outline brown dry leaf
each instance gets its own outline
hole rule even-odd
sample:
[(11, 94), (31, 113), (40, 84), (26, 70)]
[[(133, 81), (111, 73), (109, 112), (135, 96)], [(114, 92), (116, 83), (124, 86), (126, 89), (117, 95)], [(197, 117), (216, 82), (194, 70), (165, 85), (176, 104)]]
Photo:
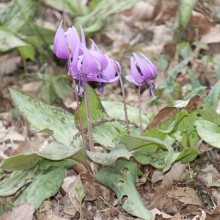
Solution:
[(214, 204), (218, 206), (220, 205), (220, 192), (219, 188), (215, 189), (217, 188), (212, 188), (211, 191), (211, 197)]
[[(176, 107), (163, 107), (165, 108), (161, 109), (151, 122), (148, 124), (147, 129), (149, 129), (153, 127), (155, 127), (159, 128), (161, 123), (162, 123), (172, 118), (175, 119), (177, 112), (178, 112)], [(180, 109), (182, 108), (186, 110), (186, 111), (190, 113), (197, 109), (201, 108), (202, 105), (204, 101), (204, 99), (198, 96), (194, 96), (189, 100), (182, 103), (183, 104)]]
[(81, 174), (81, 179), (82, 183), (85, 193), (85, 201), (92, 201), (96, 200), (100, 197), (105, 198), (105, 199), (109, 204), (110, 198), (110, 190), (106, 187), (100, 184), (96, 181), (95, 177), (90, 174), (91, 173), (86, 172)]
[(162, 185), (168, 187), (172, 186), (174, 182), (183, 181), (186, 177), (188, 173), (187, 172), (186, 167), (187, 169), (187, 164), (182, 164), (179, 162), (178, 162), (174, 164), (168, 173), (165, 174), (162, 182)]
[(182, 218), (179, 212), (175, 214), (170, 220), (182, 220)]
[(68, 188), (72, 186), (69, 184), (71, 184), (75, 181), (77, 177), (75, 176), (67, 176), (69, 177), (65, 177), (64, 182), (63, 180), (62, 188), (67, 194), (62, 198), (60, 202), (61, 202), (62, 205), (63, 203), (63, 209), (64, 213), (69, 214), (67, 215), (75, 216), (76, 212), (77, 214), (77, 209), (73, 205), (70, 199), (70, 197), (68, 193)]
[[(77, 200), (76, 198), (78, 194), (78, 193), (86, 195), (85, 194), (84, 190), (81, 180), (80, 175), (78, 175), (75, 179), (74, 181), (69, 184), (67, 192), (70, 200), (75, 209), (78, 211), (80, 210), (80, 205)], [(77, 193), (76, 188), (79, 188), (80, 190), (80, 192), (78, 192)]]
[(201, 209), (200, 208), (199, 213), (191, 220), (206, 220), (206, 213)]
[(206, 213), (206, 220), (219, 220), (220, 218), (220, 206), (216, 206), (218, 207), (215, 207), (214, 211), (210, 214), (208, 213)]
[(158, 1), (153, 1), (155, 2), (150, 1), (150, 2), (145, 1), (141, 1), (136, 4), (135, 5), (132, 9), (127, 11), (122, 14), (126, 16), (123, 16), (122, 19), (129, 23), (130, 22), (143, 21), (149, 20), (153, 18), (155, 11), (156, 5)]
[(171, 118), (173, 118), (174, 119), (177, 113), (177, 109), (174, 107), (166, 107), (162, 109), (159, 112), (149, 124), (148, 123), (147, 129), (149, 129), (153, 127), (155, 127), (159, 128), (160, 124), (166, 121)]
[(164, 179), (163, 178), (164, 175), (162, 171), (155, 170), (153, 173), (152, 177), (151, 178), (151, 182), (154, 183), (158, 182)]
[(175, 187), (170, 190), (172, 191), (167, 192), (167, 196), (170, 198), (178, 200), (183, 203), (185, 204), (189, 204), (199, 206), (203, 205), (200, 199), (196, 194), (196, 191), (194, 189), (187, 187)]
[(16, 149), (12, 152), (11, 156), (18, 155), (16, 154), (26, 153), (31, 151), (30, 148), (31, 144), (30, 146), (30, 140), (27, 136), (25, 139), (25, 140), (20, 143)]
[(52, 214), (51, 214), (47, 216), (47, 220), (67, 220), (69, 219), (63, 218), (62, 217)]
[(22, 86), (21, 90), (26, 92), (30, 92), (37, 91), (39, 90), (42, 84), (42, 82), (36, 81), (32, 81), (34, 82), (30, 82), (28, 83), (22, 84)]
[(21, 62), (21, 57), (16, 54), (12, 53), (10, 54), (2, 55), (0, 58), (0, 75), (9, 74), (13, 72), (17, 69), (17, 65)]
[(220, 43), (220, 24), (218, 24), (216, 25), (210, 29), (208, 33), (207, 34), (202, 36), (201, 41), (202, 42), (206, 44), (219, 43)]
[(213, 186), (220, 187), (220, 174), (216, 168), (211, 164), (212, 165), (209, 165), (204, 169), (202, 171), (203, 174), (200, 177), (200, 178), (207, 186), (208, 187)]
[(33, 215), (35, 211), (35, 209), (34, 205), (27, 204), (23, 204), (13, 208), (12, 211), (5, 213), (1, 216), (0, 215), (0, 220), (31, 220), (33, 219)]
[(72, 203), (70, 199), (69, 194), (66, 194), (60, 201), (63, 206), (63, 212), (74, 217), (78, 211)]
[(184, 109), (189, 113), (191, 113), (195, 110), (197, 110), (201, 108), (203, 104), (204, 100), (204, 99), (199, 96), (195, 95), (197, 96), (195, 96), (191, 98), (186, 106), (187, 107), (182, 108)]
[(162, 216), (165, 220), (166, 219), (173, 217), (172, 216), (164, 212), (159, 210), (160, 209), (155, 208), (150, 211), (153, 213), (154, 219), (156, 215)]

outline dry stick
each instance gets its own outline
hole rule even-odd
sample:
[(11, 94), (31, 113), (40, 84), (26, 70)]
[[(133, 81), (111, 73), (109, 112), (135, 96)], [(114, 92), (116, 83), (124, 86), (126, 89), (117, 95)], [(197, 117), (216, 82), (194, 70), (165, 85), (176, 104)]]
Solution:
[(139, 109), (139, 114), (140, 128), (140, 132), (142, 135), (143, 131), (142, 119), (141, 110), (141, 86), (138, 86), (138, 95)]
[(89, 103), (88, 90), (88, 86), (86, 82), (85, 84), (85, 91), (84, 89), (85, 97), (85, 105), (86, 111), (87, 123), (88, 131), (89, 141), (90, 151), (94, 151), (94, 144), (92, 135), (93, 133), (92, 129), (92, 125), (91, 116), (89, 108)]
[(121, 76), (120, 77), (120, 83), (122, 91), (123, 99), (124, 108), (125, 116), (126, 127), (129, 135), (130, 132), (129, 131), (129, 123), (127, 110), (126, 99), (125, 94), (124, 87)]

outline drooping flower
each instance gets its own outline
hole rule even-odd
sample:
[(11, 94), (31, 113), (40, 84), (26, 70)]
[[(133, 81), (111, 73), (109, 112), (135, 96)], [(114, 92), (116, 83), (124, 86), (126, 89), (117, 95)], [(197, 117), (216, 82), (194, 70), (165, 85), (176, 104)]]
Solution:
[(73, 56), (76, 48), (81, 44), (79, 36), (75, 28), (75, 27), (68, 28), (66, 32), (64, 32), (64, 30), (62, 26), (62, 20), (56, 32), (54, 40), (53, 49), (54, 52), (58, 58), (67, 59), (67, 60), (71, 57), (69, 56)]
[(131, 57), (130, 68), (131, 66), (131, 75), (126, 76), (126, 79), (131, 82), (138, 86), (141, 86), (145, 84), (148, 84), (149, 89), (151, 97), (155, 92), (155, 86), (152, 80), (156, 75), (157, 74), (157, 70), (155, 66), (147, 57), (142, 54), (141, 55), (142, 57), (139, 56), (135, 53), (133, 53), (133, 57)]
[(83, 45), (81, 45), (82, 54), (77, 56), (79, 49), (78, 47), (72, 59), (71, 67), (69, 70), (69, 75), (71, 75), (73, 79), (79, 80), (78, 81), (78, 90), (80, 94), (82, 94), (84, 90), (84, 83), (89, 82), (98, 82), (99, 86), (100, 93), (103, 94), (103, 89), (105, 84), (108, 83), (113, 83), (118, 81), (121, 74), (121, 68), (119, 64), (115, 61), (109, 58), (100, 51), (99, 52), (91, 50), (89, 50)]
[(68, 60), (68, 74), (72, 76), (73, 79), (78, 81), (78, 91), (81, 95), (84, 90), (84, 84), (91, 81), (98, 82), (101, 93), (103, 95), (103, 88), (106, 83), (113, 83), (118, 81), (121, 74), (121, 68), (119, 64), (115, 61), (109, 58), (99, 49), (95, 43), (91, 39), (91, 50), (87, 49), (86, 44), (85, 36), (82, 28), (80, 25), (81, 33), (81, 42), (77, 32), (74, 27), (68, 28), (65, 33), (62, 27), (62, 20), (56, 32), (54, 41), (53, 50), (57, 57)]

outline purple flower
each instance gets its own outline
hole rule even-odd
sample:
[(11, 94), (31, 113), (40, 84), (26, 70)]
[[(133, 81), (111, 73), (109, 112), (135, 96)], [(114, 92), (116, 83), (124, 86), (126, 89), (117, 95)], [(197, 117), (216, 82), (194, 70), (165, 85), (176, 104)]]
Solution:
[(153, 82), (150, 81), (156, 76), (157, 72), (157, 70), (153, 63), (145, 56), (142, 53), (141, 55), (142, 57), (139, 56), (135, 53), (133, 53), (133, 57), (131, 57), (130, 68), (131, 66), (131, 75), (126, 76), (126, 79), (131, 82), (138, 86), (141, 86), (145, 84), (148, 84), (151, 96), (154, 95), (155, 91), (155, 86)]
[[(64, 32), (64, 30), (62, 27), (62, 20), (56, 32), (54, 40), (53, 49), (54, 52), (58, 58), (66, 59), (68, 60), (70, 56), (73, 56), (75, 51), (77, 47), (81, 44), (79, 36), (75, 28), (74, 27), (68, 28), (66, 32)], [(84, 34), (82, 34), (82, 39), (84, 36)]]
[(107, 57), (97, 46), (92, 40), (91, 49), (87, 50), (85, 36), (81, 26), (81, 42), (77, 32), (74, 27), (68, 28), (65, 33), (62, 27), (62, 21), (57, 30), (54, 41), (53, 50), (57, 57), (68, 60), (68, 74), (71, 75), (74, 80), (78, 80), (78, 90), (81, 95), (84, 90), (84, 84), (91, 81), (98, 82), (101, 93), (103, 95), (103, 88), (106, 83), (113, 83), (118, 81), (120, 77), (121, 73), (121, 68), (119, 64), (115, 61)]

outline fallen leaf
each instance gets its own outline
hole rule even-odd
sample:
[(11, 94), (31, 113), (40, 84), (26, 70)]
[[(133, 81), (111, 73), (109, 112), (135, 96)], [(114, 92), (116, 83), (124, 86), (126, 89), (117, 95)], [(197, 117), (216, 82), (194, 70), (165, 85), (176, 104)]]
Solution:
[(186, 167), (187, 169), (187, 164), (182, 164), (179, 162), (178, 162), (174, 164), (168, 173), (165, 174), (162, 182), (162, 185), (168, 187), (172, 186), (174, 182), (182, 181), (186, 178), (188, 171), (187, 173)]
[(11, 54), (2, 55), (0, 58), (0, 75), (9, 74), (15, 71), (16, 70), (18, 65), (21, 61), (21, 57), (13, 53), (9, 53)]
[(215, 25), (213, 28), (212, 26), (208, 33), (202, 36), (201, 41), (202, 42), (207, 44), (218, 43), (220, 42), (220, 24)]
[(12, 209), (12, 211), (5, 213), (1, 216), (0, 217), (1, 220), (31, 220), (33, 219), (33, 215), (35, 211), (35, 209), (34, 205), (27, 204), (23, 204), (18, 206), (17, 206)]
[(170, 220), (182, 220), (182, 218), (179, 212), (175, 214)]
[(208, 165), (204, 170), (203, 168), (202, 173), (204, 174), (200, 175), (200, 179), (205, 183), (207, 187), (213, 186), (220, 187), (220, 174), (218, 170), (211, 164), (212, 165)]
[(206, 220), (206, 214), (201, 208), (198, 213), (192, 220)]
[(184, 204), (189, 204), (198, 206), (202, 206), (202, 203), (200, 199), (196, 194), (196, 191), (194, 189), (187, 187), (175, 187), (170, 190), (172, 191), (167, 192), (167, 195), (169, 198), (176, 199)]
[(47, 216), (47, 220), (67, 220), (69, 219), (63, 218), (62, 217), (52, 214), (51, 214)]
[(22, 86), (21, 90), (27, 92), (38, 91), (42, 85), (42, 82), (40, 81), (41, 82), (37, 81), (32, 81), (34, 82), (30, 82), (28, 83), (22, 84)]
[[(178, 112), (178, 108), (176, 107), (165, 107), (158, 112), (158, 113), (148, 125), (147, 128), (148, 129), (155, 127), (159, 128), (161, 124), (169, 119), (175, 119), (176, 115)], [(187, 111), (188, 113), (192, 113), (195, 110), (200, 109), (204, 101), (204, 99), (198, 96), (195, 96), (190, 99), (190, 100), (182, 102), (182, 104), (179, 109), (183, 109)]]
[(92, 201), (96, 200), (100, 197), (105, 198), (108, 203), (110, 200), (110, 190), (106, 187), (100, 184), (96, 181), (95, 177), (90, 174), (91, 173), (86, 172), (81, 174), (81, 179), (82, 183), (85, 193), (85, 201)]
[(220, 218), (220, 206), (217, 206), (217, 208), (216, 206), (214, 210), (211, 214), (207, 213), (206, 214), (206, 219), (204, 220), (219, 220)]
[(155, 208), (150, 211), (153, 213), (154, 218), (156, 218), (156, 215), (160, 215), (161, 216), (165, 219), (171, 218), (172, 216), (164, 212), (159, 210), (160, 209)]

